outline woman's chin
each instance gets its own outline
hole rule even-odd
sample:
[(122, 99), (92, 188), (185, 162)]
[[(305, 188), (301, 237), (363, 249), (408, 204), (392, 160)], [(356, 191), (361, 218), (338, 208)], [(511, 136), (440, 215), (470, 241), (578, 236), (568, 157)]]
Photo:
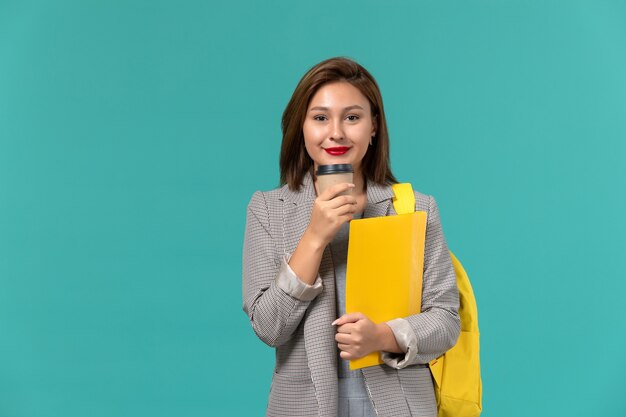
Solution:
[(352, 158), (345, 156), (325, 156), (327, 157), (323, 158), (323, 162), (318, 165), (324, 165), (343, 164), (350, 164), (354, 165)]

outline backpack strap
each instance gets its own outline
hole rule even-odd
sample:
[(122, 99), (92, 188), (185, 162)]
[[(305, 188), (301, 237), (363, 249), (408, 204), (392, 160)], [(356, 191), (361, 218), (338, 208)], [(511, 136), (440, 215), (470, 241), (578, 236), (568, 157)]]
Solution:
[(392, 185), (392, 189), (394, 193), (393, 201), (393, 205), (395, 210), (397, 214), (407, 214), (415, 212), (415, 198), (412, 187), (410, 183), (397, 183)]

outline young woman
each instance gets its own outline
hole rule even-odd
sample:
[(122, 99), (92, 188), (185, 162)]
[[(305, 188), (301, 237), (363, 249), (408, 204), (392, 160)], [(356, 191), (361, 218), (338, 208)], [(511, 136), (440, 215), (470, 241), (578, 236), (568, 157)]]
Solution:
[[(374, 323), (359, 312), (345, 313), (345, 276), (349, 224), (355, 218), (394, 215), (391, 184), (396, 182), (389, 165), (389, 142), (381, 94), (375, 80), (366, 69), (350, 59), (333, 57), (314, 66), (300, 80), (283, 114), (282, 125), (283, 135), (280, 162), (282, 187), (268, 192), (256, 192), (249, 203), (243, 253), (243, 307), (255, 332), (262, 341), (276, 349), (276, 363), (267, 410), (267, 416), (437, 416), (433, 384), (427, 363), (453, 346), (460, 332), (456, 279), (440, 223), (437, 205), (432, 197), (415, 192), (416, 210), (426, 211), (428, 216), (425, 248), (421, 314), (398, 318), (385, 323)], [(353, 164), (354, 183), (338, 184), (319, 194), (314, 173), (318, 165)], [(351, 371), (348, 362), (374, 351), (380, 351), (385, 364)], [(350, 188), (351, 195), (338, 195)]]

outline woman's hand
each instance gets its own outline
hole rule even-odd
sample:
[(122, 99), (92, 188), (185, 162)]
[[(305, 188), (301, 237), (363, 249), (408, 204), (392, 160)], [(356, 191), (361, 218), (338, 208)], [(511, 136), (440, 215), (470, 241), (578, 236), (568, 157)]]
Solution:
[(289, 265), (300, 280), (306, 284), (313, 285), (316, 279), (319, 267), (325, 248), (332, 240), (340, 228), (342, 224), (352, 219), (352, 215), (356, 209), (356, 198), (350, 195), (346, 196), (338, 196), (336, 195), (355, 186), (353, 184), (343, 183), (329, 188), (315, 200), (309, 224), (289, 261)]
[(340, 357), (345, 360), (349, 360), (358, 359), (376, 351), (401, 352), (391, 329), (386, 323), (375, 324), (362, 313), (346, 314), (333, 322), (332, 325), (337, 325), (337, 333), (335, 336), (340, 351)]
[(337, 195), (349, 189), (354, 188), (354, 184), (346, 183), (341, 183), (330, 187), (315, 199), (309, 224), (306, 233), (322, 247), (324, 247), (330, 243), (343, 224), (351, 220), (356, 209), (357, 202), (355, 197), (351, 195)]

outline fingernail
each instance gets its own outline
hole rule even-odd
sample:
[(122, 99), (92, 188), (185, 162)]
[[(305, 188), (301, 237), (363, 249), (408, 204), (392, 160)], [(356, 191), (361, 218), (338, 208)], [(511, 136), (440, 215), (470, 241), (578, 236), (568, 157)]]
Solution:
[(334, 322), (330, 324), (333, 325), (333, 326), (337, 324), (336, 323), (340, 320), (338, 319), (334, 320), (336, 321), (332, 321)]

